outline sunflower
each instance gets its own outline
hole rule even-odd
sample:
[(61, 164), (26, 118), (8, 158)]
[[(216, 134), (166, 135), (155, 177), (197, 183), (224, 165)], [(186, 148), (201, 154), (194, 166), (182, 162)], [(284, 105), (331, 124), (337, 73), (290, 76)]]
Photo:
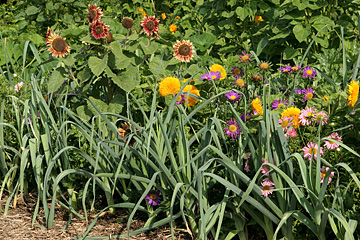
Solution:
[(199, 96), (200, 96), (200, 93), (198, 89), (193, 85), (187, 85), (183, 90), (184, 95), (185, 93), (185, 106), (189, 106), (190, 107), (197, 103), (197, 98), (196, 98), (189, 96), (188, 100), (187, 97), (188, 97), (187, 94), (190, 93)]
[(256, 114), (260, 114), (259, 115), (263, 114), (263, 108), (261, 106), (260, 100), (261, 99), (257, 98), (253, 100), (251, 104), (251, 106), (254, 112), (255, 110)]
[(94, 5), (89, 4), (88, 7), (90, 8), (86, 11), (88, 11), (88, 20), (90, 24), (93, 23), (94, 23), (100, 20), (101, 16), (103, 16), (103, 14), (100, 8), (97, 7), (95, 3)]
[(159, 34), (158, 36), (159, 28), (159, 23), (158, 19), (157, 19), (153, 16), (147, 16), (149, 17), (144, 16), (143, 21), (140, 22), (140, 24), (145, 33), (149, 36), (151, 36), (153, 35), (159, 39)]
[(161, 96), (164, 97), (170, 94), (174, 94), (173, 95), (177, 94), (180, 90), (180, 83), (179, 79), (172, 77), (167, 77), (160, 82), (159, 87), (159, 91)]
[(66, 42), (65, 43), (66, 38), (62, 38), (62, 37), (57, 35), (57, 34), (51, 32), (51, 30), (49, 30), (47, 36), (46, 42), (46, 46), (51, 47), (47, 50), (55, 57), (64, 57), (64, 56), (69, 54), (70, 50), (70, 48)]
[(301, 111), (299, 108), (295, 107), (292, 107), (285, 109), (281, 115), (281, 118), (287, 117), (288, 118), (293, 118), (292, 123), (295, 129), (299, 127), (300, 126), (299, 119), (299, 115)]
[(94, 38), (97, 39), (104, 38), (108, 35), (109, 29), (109, 27), (102, 22), (97, 21), (91, 28), (91, 32)]
[(211, 71), (216, 72), (220, 72), (221, 74), (220, 80), (223, 80), (226, 76), (226, 72), (224, 68), (220, 65), (219, 64), (215, 64), (213, 65), (209, 68), (210, 70)]
[(348, 90), (349, 95), (347, 99), (348, 103), (348, 106), (353, 107), (354, 107), (358, 99), (359, 89), (359, 82), (353, 81), (351, 81), (350, 84), (348, 84), (349, 89)]
[(132, 27), (134, 22), (132, 18), (126, 17), (124, 17), (122, 21), (122, 26), (127, 29), (133, 28)]
[(174, 55), (173, 53), (174, 58), (183, 62), (190, 62), (194, 55), (194, 51), (192, 43), (188, 40), (178, 41), (177, 39), (177, 43), (173, 45), (174, 51)]

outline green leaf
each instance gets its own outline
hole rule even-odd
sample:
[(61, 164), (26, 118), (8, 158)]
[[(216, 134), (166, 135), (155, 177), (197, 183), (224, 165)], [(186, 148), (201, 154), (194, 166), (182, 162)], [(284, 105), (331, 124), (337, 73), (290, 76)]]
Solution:
[(107, 66), (108, 56), (106, 53), (103, 59), (96, 58), (98, 57), (91, 56), (89, 59), (88, 64), (92, 72), (97, 76), (98, 76), (104, 71)]
[(240, 7), (240, 6), (236, 8), (236, 13), (242, 22), (247, 16), (249, 16), (250, 12), (248, 8), (246, 6), (244, 7)]
[(289, 60), (295, 57), (296, 55), (297, 57), (300, 53), (299, 51), (291, 47), (286, 47), (286, 49), (284, 51), (284, 60)]
[(101, 42), (99, 41), (97, 41), (90, 36), (92, 35), (88, 35), (80, 39), (80, 41), (91, 44), (97, 45), (101, 45)]
[(302, 25), (298, 24), (300, 25), (295, 25), (293, 29), (293, 32), (296, 38), (299, 42), (301, 42), (305, 41), (310, 34), (311, 32), (310, 33), (310, 28), (308, 25), (305, 29)]
[(61, 87), (61, 86), (64, 82), (65, 78), (65, 69), (61, 67), (59, 67), (52, 73), (47, 83), (48, 91), (48, 93), (50, 93), (54, 92)]
[(128, 92), (129, 92), (135, 88), (136, 86), (140, 84), (140, 79), (139, 72), (137, 68), (138, 67), (130, 66), (123, 72), (117, 75), (111, 71), (111, 70), (108, 66), (105, 71), (108, 76), (112, 79), (115, 84), (124, 90)]
[(281, 32), (270, 38), (269, 40), (273, 40), (286, 38), (290, 33), (290, 31), (288, 30), (283, 31), (285, 32)]
[(39, 12), (40, 11), (39, 8), (38, 8), (34, 6), (29, 6), (25, 11), (26, 15), (31, 16), (29, 15), (33, 15)]
[(269, 36), (264, 36), (266, 37), (263, 37), (260, 41), (257, 46), (256, 55), (259, 56), (263, 50), (267, 45), (269, 42)]
[(61, 60), (65, 65), (70, 66), (74, 65), (75, 61), (75, 59), (73, 55), (70, 55), (66, 58)]
[(200, 35), (195, 35), (191, 37), (190, 36), (190, 40), (198, 50), (203, 51), (207, 50), (210, 46), (211, 44), (215, 42), (216, 38), (217, 37), (212, 34), (208, 33), (204, 33)]
[(120, 42), (116, 41), (114, 41), (110, 43), (110, 48), (112, 52), (117, 58), (121, 58), (125, 56), (123, 55), (122, 51), (122, 48)]

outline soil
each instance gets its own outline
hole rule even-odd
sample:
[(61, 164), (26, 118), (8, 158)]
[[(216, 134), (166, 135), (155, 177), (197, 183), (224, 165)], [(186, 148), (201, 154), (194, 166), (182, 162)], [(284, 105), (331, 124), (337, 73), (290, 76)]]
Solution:
[[(97, 215), (93, 213), (89, 213), (90, 218), (88, 222), (77, 217), (73, 216), (72, 220), (68, 227), (64, 230), (69, 218), (69, 212), (57, 204), (55, 211), (54, 227), (50, 229), (44, 228), (45, 222), (44, 213), (41, 209), (33, 226), (31, 224), (32, 219), (37, 197), (31, 194), (24, 196), (24, 202), (19, 195), (16, 209), (11, 204), (7, 215), (2, 214), (6, 202), (7, 196), (3, 197), (0, 202), (1, 213), (0, 214), (0, 239), (5, 240), (18, 240), (47, 239), (61, 239), (63, 240), (72, 239), (83, 234), (92, 220), (91, 218)], [(127, 232), (126, 227), (127, 219), (129, 212), (125, 210), (116, 210), (115, 214), (106, 211), (98, 220), (95, 225), (87, 236), (108, 237), (107, 239), (115, 239), (110, 237), (122, 234)], [(169, 224), (155, 229), (129, 238), (131, 239), (171, 239), (171, 230)], [(135, 220), (131, 221), (130, 232), (143, 227), (146, 220), (141, 216), (135, 215)], [(192, 239), (188, 233), (180, 231), (175, 231), (175, 239), (180, 239), (187, 240)], [(128, 238), (119, 238), (123, 240)]]

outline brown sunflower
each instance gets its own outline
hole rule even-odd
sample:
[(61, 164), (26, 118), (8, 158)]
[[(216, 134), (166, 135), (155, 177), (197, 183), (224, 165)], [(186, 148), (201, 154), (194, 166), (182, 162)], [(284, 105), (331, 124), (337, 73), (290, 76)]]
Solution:
[(149, 17), (144, 16), (143, 21), (140, 22), (140, 24), (145, 33), (149, 36), (153, 36), (153, 35), (159, 39), (159, 34), (158, 36), (159, 28), (159, 20), (157, 19), (153, 16), (147, 16)]
[(177, 40), (177, 43), (173, 45), (174, 51), (174, 52), (173, 56), (177, 59), (183, 62), (190, 62), (190, 61), (194, 56), (194, 52), (195, 52), (192, 44), (189, 40), (185, 40), (181, 41), (181, 42)]
[(66, 38), (62, 38), (62, 37), (54, 33), (51, 32), (53, 31), (49, 29), (47, 35), (46, 42), (46, 46), (51, 47), (47, 50), (55, 57), (64, 57), (64, 56), (69, 54), (70, 53), (70, 49), (69, 45), (65, 42)]
[(103, 23), (101, 20), (101, 22), (97, 21), (91, 28), (91, 32), (94, 38), (97, 39), (104, 38), (108, 35), (109, 31), (109, 30), (108, 26)]
[(100, 8), (98, 8), (96, 4), (93, 5), (89, 4), (88, 7), (89, 7), (87, 11), (88, 11), (88, 19), (89, 23), (93, 23), (99, 21), (101, 17), (102, 15), (103, 17), (103, 14)]

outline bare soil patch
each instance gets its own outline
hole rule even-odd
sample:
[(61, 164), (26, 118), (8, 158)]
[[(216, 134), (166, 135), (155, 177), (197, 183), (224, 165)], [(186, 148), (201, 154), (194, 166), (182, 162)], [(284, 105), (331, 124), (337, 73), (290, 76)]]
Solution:
[[(54, 227), (50, 229), (42, 228), (45, 224), (44, 214), (42, 210), (39, 213), (33, 227), (31, 224), (37, 198), (30, 194), (24, 196), (24, 202), (19, 195), (17, 207), (15, 208), (11, 205), (7, 215), (4, 215), (3, 212), (7, 197), (1, 198), (0, 205), (2, 211), (0, 214), (0, 239), (5, 240), (18, 240), (47, 239), (60, 239), (67, 240), (83, 234), (91, 222), (92, 219), (87, 222), (74, 216), (68, 227), (64, 230), (69, 218), (69, 212), (57, 204), (55, 214)], [(87, 236), (109, 236), (119, 235), (127, 232), (126, 228), (127, 218), (129, 214), (126, 210), (116, 210), (115, 214), (107, 212), (99, 218), (95, 225)], [(171, 231), (169, 226), (163, 226), (156, 229), (131, 237), (129, 239), (171, 239)], [(131, 222), (130, 232), (140, 228), (146, 223), (139, 215)], [(177, 231), (175, 234), (175, 239), (182, 239), (187, 240), (192, 239), (188, 233)], [(116, 220), (121, 219), (121, 224)], [(93, 213), (88, 215), (94, 216)]]

